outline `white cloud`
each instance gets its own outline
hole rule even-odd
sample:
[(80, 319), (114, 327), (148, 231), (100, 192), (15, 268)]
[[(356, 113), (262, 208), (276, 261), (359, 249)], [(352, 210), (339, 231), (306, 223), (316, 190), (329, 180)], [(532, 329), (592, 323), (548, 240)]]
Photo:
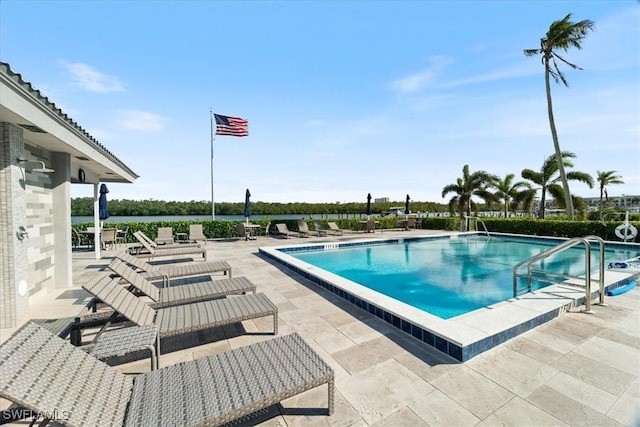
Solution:
[(119, 112), (120, 116), (117, 122), (122, 129), (127, 130), (146, 132), (160, 132), (165, 130), (166, 126), (170, 119), (165, 118), (153, 113), (136, 110), (123, 110)]
[(117, 92), (121, 92), (125, 90), (125, 86), (117, 77), (104, 74), (99, 72), (89, 65), (81, 63), (72, 63), (62, 62), (62, 64), (71, 74), (74, 81), (77, 86), (86, 91), (104, 93)]
[(407, 93), (419, 91), (427, 85), (434, 82), (436, 78), (444, 67), (452, 62), (450, 58), (442, 56), (437, 56), (429, 59), (430, 64), (428, 68), (412, 75), (407, 76), (391, 82), (391, 87), (403, 93)]

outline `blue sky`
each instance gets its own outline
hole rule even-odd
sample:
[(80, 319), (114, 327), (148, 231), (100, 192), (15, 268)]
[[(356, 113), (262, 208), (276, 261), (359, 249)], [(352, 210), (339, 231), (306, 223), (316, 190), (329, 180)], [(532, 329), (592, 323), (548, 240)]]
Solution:
[[(616, 170), (626, 183), (609, 188), (609, 195), (640, 194), (640, 7), (638, 1), (388, 1), (230, 2), (220, 1), (29, 1), (1, 0), (0, 5), (0, 60), (8, 63), (141, 177), (133, 184), (109, 184), (114, 199), (210, 200), (210, 112), (247, 118), (250, 134), (247, 138), (215, 137), (215, 201), (241, 202), (248, 187), (255, 201), (282, 202), (364, 202), (367, 194), (401, 201), (408, 192), (413, 200), (443, 202), (442, 188), (461, 176), (464, 164), (502, 176), (529, 168), (537, 170), (553, 149), (546, 109), (543, 68), (539, 59), (525, 57), (522, 49), (538, 47), (551, 22), (573, 12), (573, 21), (591, 19), (596, 25), (583, 44), (583, 51), (571, 50), (563, 56), (583, 68), (583, 72), (563, 68), (570, 88), (553, 84), (552, 93), (561, 149), (576, 153), (575, 170), (590, 172)], [(584, 197), (598, 197), (598, 190), (574, 183), (571, 192)], [(92, 186), (72, 185), (72, 197), (92, 196)]]

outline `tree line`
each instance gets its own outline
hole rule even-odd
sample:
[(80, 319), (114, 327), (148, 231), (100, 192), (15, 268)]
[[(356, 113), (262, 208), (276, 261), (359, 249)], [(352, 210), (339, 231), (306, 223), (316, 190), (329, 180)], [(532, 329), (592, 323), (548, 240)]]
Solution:
[[(108, 201), (108, 211), (110, 216), (171, 216), (194, 215), (211, 215), (211, 201), (175, 201), (114, 199)], [(302, 203), (298, 202), (286, 203), (256, 201), (251, 203), (251, 214), (273, 216), (290, 214), (311, 215), (336, 214), (354, 214), (366, 212), (366, 202), (334, 203)], [(94, 203), (91, 197), (71, 198), (71, 216), (93, 216)], [(216, 215), (244, 215), (244, 203), (216, 202), (215, 207)], [(416, 201), (411, 203), (411, 210), (415, 212), (447, 212), (448, 208), (446, 204)], [(372, 203), (372, 214), (378, 215), (387, 210), (392, 206), (404, 206), (404, 201), (382, 202)]]

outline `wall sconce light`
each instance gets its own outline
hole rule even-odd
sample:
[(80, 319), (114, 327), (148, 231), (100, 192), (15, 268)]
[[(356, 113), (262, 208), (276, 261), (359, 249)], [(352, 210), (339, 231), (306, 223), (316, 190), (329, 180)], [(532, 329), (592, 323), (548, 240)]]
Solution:
[(32, 172), (47, 173), (52, 173), (56, 171), (54, 170), (46, 167), (44, 162), (42, 161), (34, 160), (30, 160), (18, 157), (17, 160), (20, 163), (25, 163), (25, 165), (29, 163), (36, 163), (40, 164), (41, 167), (31, 169)]

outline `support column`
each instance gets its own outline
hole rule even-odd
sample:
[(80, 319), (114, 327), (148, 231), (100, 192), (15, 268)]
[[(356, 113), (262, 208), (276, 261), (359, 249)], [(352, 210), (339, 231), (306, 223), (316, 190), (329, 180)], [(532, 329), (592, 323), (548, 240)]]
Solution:
[(55, 241), (54, 253), (54, 275), (55, 279), (53, 285), (54, 289), (60, 288), (73, 287), (72, 266), (71, 221), (70, 191), (71, 171), (71, 157), (69, 153), (54, 152), (51, 157), (52, 163), (52, 167), (55, 171), (52, 180), (53, 225), (54, 243)]

